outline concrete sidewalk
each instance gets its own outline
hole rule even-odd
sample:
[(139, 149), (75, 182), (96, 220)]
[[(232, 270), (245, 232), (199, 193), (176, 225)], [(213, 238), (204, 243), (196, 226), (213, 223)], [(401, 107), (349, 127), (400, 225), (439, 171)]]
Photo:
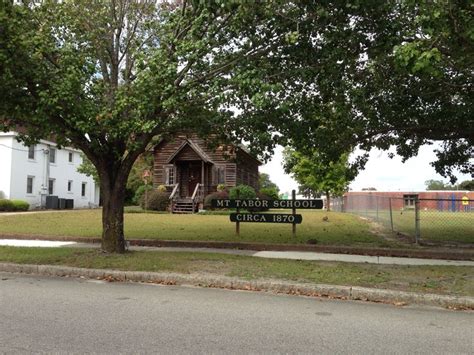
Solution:
[[(213, 253), (250, 256), (273, 259), (305, 260), (312, 261), (331, 261), (353, 263), (385, 264), (390, 265), (437, 266), (469, 266), (474, 267), (474, 261), (411, 258), (375, 256), (311, 252), (285, 251), (260, 251), (212, 248), (150, 247), (132, 246), (128, 249), (138, 251), (160, 251)], [(0, 241), (0, 245), (4, 245), (24, 247), (57, 247), (90, 248), (99, 248), (100, 244), (88, 243), (63, 242), (40, 240), (26, 240), (4, 239)]]

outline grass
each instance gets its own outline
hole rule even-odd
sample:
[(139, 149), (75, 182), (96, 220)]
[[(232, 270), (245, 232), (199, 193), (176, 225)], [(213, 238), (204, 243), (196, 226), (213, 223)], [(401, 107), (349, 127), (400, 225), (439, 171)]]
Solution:
[[(420, 210), (420, 229), (421, 239), (426, 241), (443, 242), (469, 243), (474, 244), (474, 213), (468, 212), (443, 212), (428, 210)], [(415, 210), (405, 210), (403, 211), (393, 211), (393, 224), (394, 230), (410, 236), (415, 236)], [(384, 224), (385, 226), (390, 227), (390, 216), (388, 211), (368, 211), (367, 216)]]
[(474, 267), (438, 266), (405, 266), (328, 262), (268, 259), (245, 256), (205, 253), (143, 251), (129, 252), (123, 255), (106, 255), (94, 249), (56, 248), (28, 248), (0, 247), (0, 262), (59, 265), (87, 268), (103, 268), (130, 271), (174, 272), (187, 274), (194, 273), (202, 273), (237, 277), (249, 280), (266, 279), (274, 279), (305, 283), (318, 283), (370, 287), (432, 293), (474, 296)]
[[(198, 214), (190, 215), (163, 214), (125, 213), (125, 234), (127, 239), (150, 239), (204, 241), (230, 241), (268, 243), (286, 243), (291, 244), (306, 243), (310, 240), (317, 240), (317, 244), (350, 245), (362, 245), (382, 247), (388, 247), (397, 245), (371, 233), (369, 223), (356, 216), (349, 214), (334, 212), (327, 213), (323, 211), (301, 211), (303, 218), (303, 223), (297, 226), (297, 238), (292, 237), (291, 224), (241, 223), (241, 232), (240, 237), (235, 235), (235, 223), (230, 223), (228, 215), (202, 215)], [(78, 211), (47, 213), (33, 213), (20, 215), (0, 216), (0, 234), (46, 235), (57, 236), (84, 237), (101, 237), (101, 210), (83, 210)], [(323, 221), (323, 216), (328, 216), (328, 221)]]

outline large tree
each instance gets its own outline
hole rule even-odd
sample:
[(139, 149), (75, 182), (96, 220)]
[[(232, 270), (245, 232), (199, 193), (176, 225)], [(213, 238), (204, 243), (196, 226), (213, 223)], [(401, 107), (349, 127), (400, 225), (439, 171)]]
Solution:
[(112, 0), (108, 1), (79, 0), (59, 2), (46, 0), (41, 6), (28, 5), (14, 6), (9, 2), (0, 2), (0, 58), (1, 62), (0, 115), (0, 129), (7, 130), (20, 128), (20, 138), (28, 143), (53, 135), (59, 146), (70, 145), (81, 149), (98, 171), (103, 203), (103, 224), (102, 249), (109, 252), (124, 252), (123, 211), (126, 182), (135, 160), (156, 137), (163, 138), (177, 131), (191, 130), (203, 134), (212, 131), (214, 138), (232, 131), (225, 126), (232, 114), (228, 107), (231, 98), (239, 88), (239, 84), (259, 72), (253, 63), (261, 59), (279, 55), (281, 48), (288, 42), (284, 32), (285, 18), (275, 19), (271, 4), (229, 2)]
[[(473, 170), (468, 158), (472, 151), (473, 127), (472, 118), (472, 23), (471, 9), (465, 1), (422, 3), (412, 1), (378, 1), (286, 2), (282, 3), (223, 1), (218, 2), (192, 1), (77, 0), (60, 2), (46, 0), (43, 6), (12, 6), (8, 0), (0, 3), (0, 130), (22, 128), (20, 138), (28, 142), (54, 135), (58, 144), (79, 147), (98, 170), (103, 198), (103, 250), (120, 252), (124, 250), (123, 219), (123, 199), (127, 178), (135, 160), (154, 139), (189, 129), (204, 135), (210, 132), (217, 138), (242, 138), (249, 142), (253, 149), (260, 152), (278, 143), (295, 145), (300, 151), (317, 149), (322, 159), (336, 162), (342, 154), (357, 145), (367, 149), (373, 146), (385, 149), (394, 144), (404, 158), (415, 154), (420, 144), (438, 139), (444, 141), (447, 148), (440, 156), (438, 170), (446, 174), (453, 165), (467, 171)], [(366, 157), (362, 155), (355, 165), (362, 167)]]
[[(471, 3), (465, 0), (421, 2), (420, 1), (349, 1), (344, 8), (338, 1), (323, 6), (316, 2), (306, 5), (306, 15), (299, 20), (294, 47), (289, 47), (288, 66), (293, 69), (285, 73), (300, 80), (290, 81), (286, 88), (291, 87), (291, 94), (283, 90), (275, 101), (268, 100), (267, 108), (279, 107), (279, 117), (287, 115), (297, 118), (287, 121), (288, 125), (281, 128), (281, 134), (292, 139), (289, 145), (297, 145), (300, 151), (307, 149), (309, 154), (315, 147), (326, 161), (337, 161), (340, 155), (356, 146), (367, 152), (374, 147), (385, 150), (395, 145), (397, 154), (406, 159), (416, 155), (421, 145), (438, 143), (435, 147), (438, 159), (432, 163), (439, 174), (453, 178), (454, 170), (474, 174), (473, 156), (474, 130), (474, 58), (473, 11)], [(363, 168), (369, 155), (364, 153), (354, 161), (355, 166)], [(276, 70), (269, 70), (268, 78), (282, 78)]]

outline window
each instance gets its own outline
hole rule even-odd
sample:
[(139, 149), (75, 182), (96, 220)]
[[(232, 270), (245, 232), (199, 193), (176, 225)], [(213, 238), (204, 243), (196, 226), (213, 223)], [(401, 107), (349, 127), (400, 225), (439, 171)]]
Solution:
[(225, 167), (217, 167), (217, 184), (225, 184)]
[(49, 159), (50, 163), (56, 163), (56, 149), (52, 148), (50, 148), (49, 151)]
[(176, 180), (175, 177), (175, 171), (174, 166), (167, 166), (169, 167), (165, 167), (165, 184), (168, 185), (174, 185)]
[(73, 181), (71, 180), (68, 181), (67, 190), (68, 192), (72, 192)]
[(35, 159), (35, 146), (33, 145), (28, 147), (28, 159), (33, 160)]
[(81, 186), (81, 196), (84, 197), (86, 196), (86, 187), (87, 183), (85, 182), (83, 182)]
[(27, 186), (26, 190), (27, 194), (31, 194), (33, 193), (33, 189), (34, 177), (30, 176), (28, 176), (27, 179)]
[(73, 161), (73, 152), (69, 152), (68, 155), (68, 160), (71, 164)]
[(50, 195), (54, 195), (54, 191), (55, 179), (49, 179), (48, 184), (48, 194)]
[(414, 208), (415, 206), (415, 202), (418, 197), (419, 196), (415, 194), (411, 194), (409, 195), (405, 195), (403, 196), (404, 200), (404, 206), (408, 208)]

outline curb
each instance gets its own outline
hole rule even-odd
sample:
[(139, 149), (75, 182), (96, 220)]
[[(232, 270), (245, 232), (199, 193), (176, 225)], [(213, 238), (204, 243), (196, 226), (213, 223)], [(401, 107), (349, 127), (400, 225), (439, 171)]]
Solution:
[[(145, 239), (127, 239), (131, 246), (156, 247), (171, 247), (202, 248), (229, 249), (264, 251), (295, 251), (328, 253), (373, 256), (398, 257), (430, 259), (460, 260), (469, 261), (474, 261), (474, 251), (469, 249), (465, 250), (454, 250), (446, 249), (442, 250), (410, 249), (373, 248), (327, 245), (315, 245), (275, 244), (236, 242), (202, 241), (188, 241)], [(81, 243), (87, 243), (100, 244), (102, 239), (98, 238), (33, 235), (16, 235), (0, 234), (0, 239), (18, 239), (22, 240), (26, 239), (60, 241), (75, 241)]]
[(474, 310), (474, 297), (462, 296), (453, 296), (433, 294), (429, 294), (359, 287), (319, 284), (310, 285), (280, 281), (249, 281), (231, 277), (206, 275), (129, 271), (123, 271), (100, 269), (94, 269), (60, 266), (4, 263), (0, 263), (0, 272), (32, 274), (47, 276), (63, 276), (83, 277), (91, 279), (104, 279), (108, 281), (127, 281), (153, 283), (167, 285), (182, 285), (236, 290), (259, 291), (314, 297), (321, 297), (345, 300), (358, 300), (399, 305), (415, 304), (442, 307), (453, 309)]

